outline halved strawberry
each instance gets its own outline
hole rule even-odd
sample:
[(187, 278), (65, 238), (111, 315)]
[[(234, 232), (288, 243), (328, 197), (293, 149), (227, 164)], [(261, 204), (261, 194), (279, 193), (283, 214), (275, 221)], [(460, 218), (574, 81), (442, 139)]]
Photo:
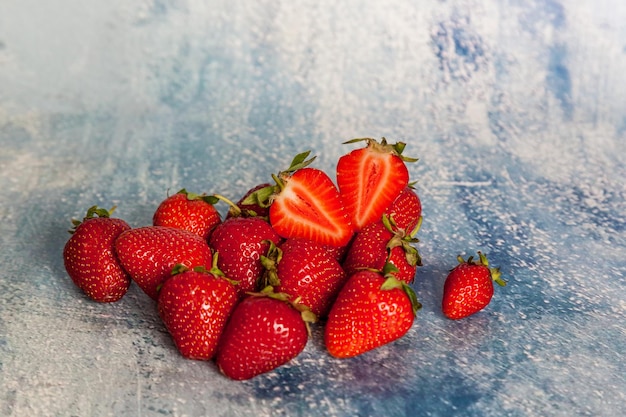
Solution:
[(380, 143), (370, 138), (362, 138), (345, 142), (346, 144), (363, 141), (367, 143), (366, 147), (354, 150), (339, 159), (337, 165), (337, 182), (342, 199), (356, 231), (368, 224), (378, 220), (385, 211), (408, 184), (409, 174), (405, 162), (413, 162), (418, 159), (405, 157), (401, 155), (406, 144), (401, 141), (391, 146), (383, 137)]
[(349, 242), (353, 234), (352, 226), (336, 187), (328, 175), (319, 169), (307, 167), (298, 170), (291, 174), (283, 174), (278, 180), (280, 191), (273, 197), (273, 201), (270, 207), (270, 222), (277, 233), (286, 238), (302, 238), (311, 240), (323, 245), (344, 246)]

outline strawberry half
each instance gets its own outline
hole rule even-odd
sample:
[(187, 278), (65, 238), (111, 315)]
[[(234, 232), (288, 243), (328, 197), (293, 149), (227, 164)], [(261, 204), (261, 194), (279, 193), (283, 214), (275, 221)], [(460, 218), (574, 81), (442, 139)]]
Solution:
[(282, 175), (278, 180), (280, 191), (273, 197), (273, 201), (270, 207), (270, 222), (278, 234), (285, 238), (302, 238), (314, 241), (320, 244), (338, 247), (347, 245), (353, 234), (352, 226), (337, 189), (332, 181), (325, 172), (315, 168), (306, 167), (298, 170), (292, 174)]
[(384, 137), (380, 143), (370, 138), (353, 139), (345, 144), (366, 141), (366, 147), (354, 150), (338, 159), (336, 172), (337, 176), (337, 182), (341, 196), (356, 232), (371, 222), (377, 221), (408, 184), (409, 174), (405, 162), (413, 162), (418, 159), (401, 156), (406, 143), (400, 142), (390, 146)]
[(69, 231), (72, 235), (65, 245), (63, 252), (64, 265), (68, 274), (76, 286), (83, 290), (88, 297), (97, 302), (115, 302), (125, 295), (131, 282), (130, 276), (123, 269), (113, 249), (115, 239), (130, 227), (124, 220), (110, 218), (110, 214), (114, 211), (115, 207), (110, 210), (94, 207), (89, 208), (82, 221), (72, 220), (73, 228)]

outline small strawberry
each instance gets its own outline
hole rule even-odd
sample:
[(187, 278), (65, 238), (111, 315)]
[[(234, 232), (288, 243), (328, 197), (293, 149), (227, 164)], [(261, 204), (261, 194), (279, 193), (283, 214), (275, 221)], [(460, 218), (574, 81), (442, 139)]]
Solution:
[(340, 157), (336, 167), (337, 182), (342, 199), (346, 206), (346, 210), (355, 230), (359, 230), (368, 224), (378, 220), (408, 184), (409, 174), (405, 162), (413, 162), (417, 159), (401, 156), (406, 143), (400, 142), (390, 146), (384, 137), (380, 143), (373, 139), (367, 138), (350, 140), (345, 144), (366, 141), (366, 146), (352, 151)]
[(393, 220), (397, 228), (411, 231), (415, 229), (419, 222), (422, 214), (422, 208), (421, 201), (414, 189), (412, 184), (410, 184), (406, 187), (405, 187), (394, 201), (387, 209), (384, 214), (388, 217)]
[(269, 219), (269, 207), (260, 201), (252, 201), (257, 195), (258, 190), (266, 189), (272, 185), (268, 183), (263, 183), (253, 187), (245, 193), (243, 197), (233, 205), (232, 204), (227, 214), (227, 217), (236, 217), (240, 216), (247, 217), (261, 217), (265, 219)]
[(216, 357), (216, 362), (221, 372), (228, 377), (237, 380), (245, 380), (270, 371), (285, 364), (297, 356), (304, 348), (308, 340), (308, 328), (307, 323), (315, 321), (314, 315), (300, 304), (287, 302), (287, 295), (266, 291), (253, 294), (243, 299), (234, 309), (220, 340)]
[(173, 267), (177, 264), (182, 264), (189, 268), (199, 266), (212, 265), (212, 252), (206, 241), (195, 233), (181, 229), (163, 226), (146, 226), (125, 231), (115, 241), (114, 248), (123, 267), (144, 292), (156, 301), (158, 297), (158, 288), (171, 274)]
[(227, 219), (215, 228), (209, 239), (209, 245), (219, 254), (217, 267), (229, 278), (238, 282), (237, 290), (241, 297), (248, 291), (259, 291), (258, 282), (262, 275), (264, 270), (260, 259), (262, 255), (266, 254), (270, 246), (270, 241), (277, 245), (280, 241), (280, 237), (266, 221), (259, 217), (232, 217)]
[(237, 292), (232, 282), (224, 278), (223, 273), (215, 267), (208, 271), (203, 266), (192, 269), (179, 265), (173, 269), (173, 276), (165, 281), (159, 291), (158, 302), (158, 313), (171, 336), (179, 352), (188, 359), (209, 360), (214, 356), (218, 342), (228, 318), (238, 299)]
[(72, 220), (73, 227), (70, 231), (71, 236), (64, 247), (63, 253), (64, 265), (68, 274), (76, 286), (83, 290), (88, 297), (99, 302), (115, 302), (125, 295), (131, 282), (130, 276), (123, 270), (113, 248), (114, 241), (123, 232), (131, 228), (124, 220), (109, 218), (115, 207), (110, 210), (94, 207), (89, 208), (86, 215), (82, 221)]
[(269, 283), (275, 285), (275, 291), (289, 295), (291, 299), (300, 298), (300, 303), (309, 307), (313, 313), (320, 317), (325, 317), (334, 299), (347, 277), (343, 269), (339, 263), (325, 247), (315, 242), (304, 239), (295, 238), (284, 241), (279, 248), (273, 248), (276, 252), (275, 260), (270, 257), (262, 257), (264, 264), (268, 269), (271, 278)]
[(407, 284), (395, 279), (393, 275), (371, 270), (362, 270), (352, 275), (341, 290), (330, 311), (325, 329), (324, 340), (328, 352), (333, 356), (339, 358), (347, 358), (356, 356), (398, 339), (405, 335), (412, 326), (417, 310), (421, 307), (412, 289)]
[(345, 246), (351, 239), (353, 232), (352, 227), (337, 189), (328, 175), (322, 171), (308, 166), (316, 158), (306, 159), (310, 151), (296, 155), (288, 169), (272, 176), (277, 185), (260, 189), (246, 198), (243, 203), (254, 203), (269, 207), (269, 220), (272, 226), (282, 238), (302, 238), (314, 241), (323, 245), (338, 247)]
[(394, 275), (398, 279), (407, 283), (413, 282), (417, 267), (422, 265), (421, 258), (418, 251), (412, 244), (419, 242), (415, 236), (421, 225), (421, 218), (410, 233), (397, 227), (393, 220), (383, 215), (382, 220), (368, 224), (357, 233), (349, 248), (342, 266), (349, 276), (364, 268), (382, 270), (388, 262), (398, 269)]
[(168, 197), (160, 203), (153, 216), (153, 226), (165, 226), (178, 228), (190, 231), (197, 234), (206, 240), (214, 227), (221, 222), (220, 214), (214, 206), (218, 200), (216, 197), (210, 196), (204, 194), (200, 195), (187, 192), (184, 188), (175, 194)]
[(479, 261), (474, 261), (471, 255), (466, 262), (460, 255), (458, 258), (459, 265), (452, 269), (446, 279), (444, 285), (442, 305), (442, 310), (445, 316), (451, 319), (460, 319), (471, 315), (481, 310), (487, 306), (491, 300), (494, 292), (493, 281), (502, 286), (506, 285), (506, 281), (502, 280), (499, 268), (490, 268), (487, 258), (484, 254), (478, 251)]

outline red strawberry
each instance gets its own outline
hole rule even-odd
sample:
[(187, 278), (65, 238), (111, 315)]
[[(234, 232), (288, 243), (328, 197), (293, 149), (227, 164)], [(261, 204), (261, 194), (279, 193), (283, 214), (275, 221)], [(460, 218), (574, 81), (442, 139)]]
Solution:
[(342, 265), (349, 277), (363, 268), (369, 268), (381, 270), (384, 266), (388, 255), (387, 248), (387, 244), (393, 236), (392, 232), (388, 230), (382, 222), (378, 221), (369, 224), (357, 232), (352, 242), (349, 247)]
[(251, 201), (251, 199), (258, 198), (264, 199), (261, 197), (256, 197), (259, 190), (267, 189), (272, 185), (268, 183), (264, 183), (256, 186), (247, 191), (239, 201), (233, 205), (231, 203), (231, 207), (226, 217), (236, 217), (240, 216), (247, 217), (261, 217), (265, 219), (269, 219), (269, 206), (265, 205), (262, 201)]
[(174, 275), (163, 283), (158, 295), (158, 312), (180, 353), (187, 358), (201, 360), (209, 360), (214, 356), (218, 342), (228, 318), (238, 299), (237, 292), (233, 283), (223, 277), (222, 273), (217, 268), (213, 268), (209, 271), (201, 267), (190, 270), (185, 267), (175, 268)]
[(245, 380), (270, 371), (286, 363), (297, 356), (304, 348), (308, 340), (308, 327), (306, 323), (315, 320), (311, 313), (300, 305), (287, 302), (285, 294), (264, 293), (249, 296), (242, 300), (235, 308), (228, 322), (220, 341), (216, 357), (216, 362), (221, 372), (230, 378), (237, 380)]
[(341, 247), (347, 245), (353, 233), (350, 222), (336, 187), (327, 174), (320, 170), (308, 167), (315, 158), (308, 159), (310, 150), (295, 156), (288, 169), (272, 176), (277, 185), (258, 189), (243, 200), (242, 204), (257, 204), (263, 207), (269, 207), (269, 221), (278, 234), (284, 238), (302, 238), (314, 241), (323, 245), (334, 247)]
[(204, 194), (200, 195), (187, 192), (184, 188), (175, 194), (170, 196), (160, 203), (153, 216), (153, 226), (165, 226), (178, 228), (190, 231), (197, 234), (203, 238), (208, 239), (209, 234), (215, 226), (221, 222), (220, 214), (214, 206), (218, 200), (216, 197), (210, 196)]
[(131, 282), (129, 275), (123, 270), (113, 249), (114, 240), (123, 232), (131, 228), (124, 220), (110, 218), (110, 214), (114, 211), (115, 207), (108, 211), (94, 206), (89, 209), (82, 221), (72, 220), (74, 227), (69, 231), (72, 235), (65, 245), (63, 252), (64, 265), (68, 274), (76, 286), (83, 290), (88, 297), (99, 302), (115, 302), (125, 295)]
[(481, 310), (487, 306), (491, 300), (494, 292), (493, 281), (502, 286), (506, 285), (506, 281), (502, 280), (499, 268), (490, 268), (488, 261), (485, 255), (479, 251), (479, 261), (474, 261), (471, 255), (466, 262), (461, 256), (458, 257), (459, 265), (452, 269), (446, 279), (444, 285), (442, 305), (442, 310), (445, 316), (451, 319), (460, 319), (471, 315)]
[(269, 266), (271, 274), (274, 274), (278, 282), (274, 282), (276, 292), (288, 294), (291, 299), (299, 299), (301, 304), (308, 306), (318, 317), (325, 317), (334, 299), (347, 277), (339, 262), (332, 256), (324, 246), (310, 240), (294, 238), (285, 240), (276, 250), (277, 254), (276, 261), (264, 257), (265, 265)]
[(398, 228), (408, 231), (414, 230), (421, 218), (422, 210), (421, 200), (410, 184), (403, 189), (399, 195), (387, 209), (384, 214), (393, 220)]
[(413, 282), (417, 266), (422, 266), (420, 254), (413, 244), (419, 241), (415, 236), (421, 224), (418, 218), (418, 223), (409, 234), (403, 229), (398, 228), (395, 223), (384, 214), (381, 220), (367, 225), (357, 233), (349, 248), (342, 266), (349, 276), (364, 268), (382, 270), (388, 262), (393, 265), (399, 270), (395, 274), (396, 278), (407, 283)]
[(328, 352), (333, 356), (339, 358), (349, 358), (374, 349), (398, 339), (406, 334), (412, 326), (417, 310), (421, 307), (413, 291), (407, 284), (400, 281), (392, 276), (370, 270), (362, 270), (351, 276), (340, 292), (330, 311), (325, 329), (324, 339)]
[(278, 245), (280, 237), (265, 220), (259, 217), (233, 217), (226, 220), (215, 228), (209, 239), (210, 246), (219, 254), (217, 267), (229, 278), (238, 282), (237, 291), (241, 296), (250, 291), (258, 291), (258, 282), (262, 275), (264, 270), (260, 260), (261, 256), (267, 253), (271, 242)]
[(338, 246), (345, 246), (351, 239), (353, 232), (352, 227), (337, 189), (330, 178), (323, 171), (313, 168), (306, 167), (300, 169), (289, 175), (284, 175), (278, 179), (280, 190), (274, 197), (270, 209), (270, 222), (278, 234), (285, 238), (302, 238), (314, 241), (323, 245)]
[[(337, 260), (337, 261), (341, 263), (344, 259), (346, 255), (350, 245), (351, 240), (347, 245), (341, 246), (323, 245), (333, 258)], [(352, 238), (353, 240), (354, 236), (354, 234)]]
[(363, 141), (367, 143), (366, 147), (354, 150), (339, 159), (337, 165), (337, 182), (341, 196), (356, 232), (371, 222), (377, 221), (408, 184), (409, 175), (405, 162), (417, 161), (415, 159), (402, 156), (405, 144), (401, 142), (389, 146), (384, 137), (380, 143), (373, 139), (364, 138), (352, 140), (344, 143), (352, 143)]
[(159, 226), (147, 226), (126, 231), (117, 238), (114, 247), (123, 267), (144, 292), (156, 300), (158, 296), (158, 288), (162, 282), (171, 276), (171, 271), (176, 264), (182, 264), (190, 268), (212, 264), (212, 255), (211, 250), (206, 241), (195, 233), (185, 230), (171, 227)]

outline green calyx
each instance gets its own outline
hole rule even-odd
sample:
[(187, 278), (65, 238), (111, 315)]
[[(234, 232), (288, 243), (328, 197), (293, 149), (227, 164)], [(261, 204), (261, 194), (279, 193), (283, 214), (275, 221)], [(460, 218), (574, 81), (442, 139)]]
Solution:
[[(422, 304), (419, 302), (415, 292), (409, 285), (404, 282), (399, 280), (391, 273), (385, 273), (385, 280), (379, 289), (386, 291), (395, 289), (399, 289), (403, 291), (408, 297), (411, 303), (413, 314), (415, 316), (418, 310), (422, 308)], [(386, 265), (383, 271), (388, 267)]]
[(479, 261), (475, 261), (473, 256), (468, 257), (466, 262), (461, 255), (457, 256), (457, 260), (460, 264), (479, 265), (488, 268), (491, 278), (494, 282), (500, 286), (506, 286), (507, 281), (503, 279), (502, 280), (500, 268), (492, 267), (489, 266), (489, 262), (485, 254), (484, 255), (481, 251), (477, 251), (479, 257)]
[[(281, 171), (277, 174), (272, 174), (272, 177), (276, 184), (267, 186), (255, 191), (246, 197), (241, 203), (243, 205), (258, 205), (259, 207), (266, 208), (272, 204), (274, 196), (284, 189), (284, 177), (288, 176), (297, 170), (305, 167), (311, 164), (316, 158), (316, 156), (309, 158), (311, 151), (306, 151), (296, 155), (292, 160), (289, 167), (285, 170)], [(242, 211), (240, 207), (227, 198), (219, 194), (215, 194), (207, 197), (216, 198), (216, 202), (221, 200), (229, 205), (229, 214), (233, 217), (238, 217), (242, 215)], [(257, 213), (253, 211), (246, 211), (246, 215), (249, 217), (257, 216)]]
[(210, 269), (208, 269), (204, 266), (197, 266), (190, 268), (183, 264), (177, 264), (172, 268), (171, 275), (172, 276), (180, 274), (190, 270), (196, 272), (209, 274), (227, 281), (233, 285), (239, 285), (238, 281), (228, 278), (224, 273), (218, 266), (219, 253), (215, 252), (213, 255), (212, 264)]
[(301, 297), (297, 297), (295, 300), (291, 300), (290, 294), (275, 292), (274, 287), (270, 285), (268, 285), (258, 292), (248, 292), (247, 294), (254, 297), (268, 297), (288, 304), (301, 314), (302, 319), (306, 326), (309, 337), (311, 334), (309, 324), (317, 322), (318, 318), (316, 314), (311, 311), (309, 307), (301, 303)]
[(379, 142), (372, 138), (359, 138), (348, 140), (342, 144), (351, 144), (361, 142), (366, 142), (367, 146), (378, 152), (385, 153), (390, 153), (400, 157), (403, 161), (408, 162), (416, 162), (420, 159), (416, 158), (413, 158), (402, 155), (403, 152), (406, 146), (406, 142), (397, 142), (394, 144), (388, 144), (386, 139), (384, 136)]
[(391, 254), (391, 250), (396, 247), (402, 247), (405, 253), (407, 262), (412, 266), (422, 266), (422, 260), (418, 250), (412, 245), (420, 241), (415, 236), (421, 227), (422, 221), (421, 215), (416, 226), (409, 234), (403, 229), (399, 229), (392, 217), (383, 214), (382, 221), (386, 229), (392, 233), (393, 233), (393, 236), (389, 241), (386, 246), (388, 254), (388, 260)]
[(77, 228), (83, 221), (94, 218), (110, 218), (112, 214), (115, 210), (117, 206), (114, 206), (109, 210), (101, 208), (95, 205), (88, 209), (86, 214), (81, 221), (76, 219), (71, 219), (72, 227), (67, 231), (71, 234), (75, 233)]
[(200, 194), (192, 193), (189, 192), (184, 188), (180, 190), (175, 194), (185, 194), (188, 200), (201, 200), (212, 205), (218, 204), (217, 203), (221, 200), (215, 195)]
[(281, 260), (283, 255), (283, 251), (275, 245), (274, 241), (268, 240), (264, 240), (263, 243), (269, 243), (269, 247), (265, 255), (260, 256), (261, 265), (266, 269), (261, 279), (264, 287), (270, 286), (275, 287), (280, 285), (280, 280), (277, 271), (277, 265)]
[(277, 174), (272, 174), (272, 178), (276, 184), (265, 187), (258, 190), (246, 197), (241, 203), (245, 205), (257, 205), (263, 208), (269, 207), (273, 201), (273, 197), (284, 189), (285, 185), (284, 179), (288, 177), (296, 171), (302, 168), (309, 166), (316, 158), (316, 156), (309, 158), (311, 152), (310, 150), (297, 154), (292, 160), (289, 167), (285, 170), (281, 171)]

